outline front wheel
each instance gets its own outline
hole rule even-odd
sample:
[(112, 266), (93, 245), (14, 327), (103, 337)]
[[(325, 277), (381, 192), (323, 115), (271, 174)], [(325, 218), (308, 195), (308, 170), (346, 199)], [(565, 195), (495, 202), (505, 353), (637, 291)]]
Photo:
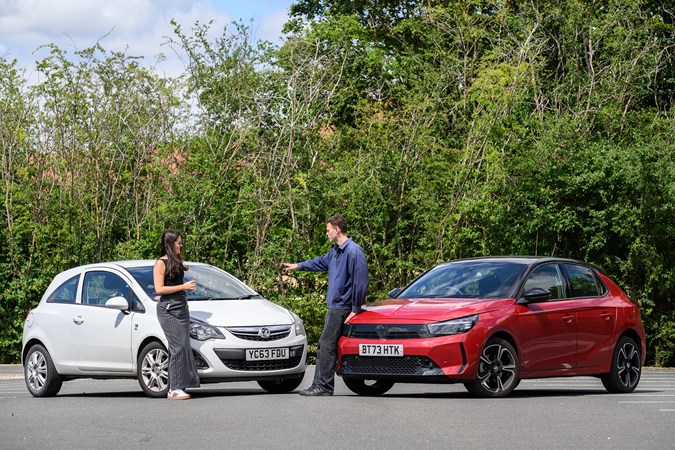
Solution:
[(266, 380), (258, 380), (257, 383), (266, 391), (273, 394), (278, 394), (287, 393), (292, 391), (298, 387), (301, 383), (304, 377), (304, 371), (299, 377), (295, 378), (276, 379)]
[(614, 351), (610, 372), (601, 376), (602, 383), (606, 390), (611, 393), (630, 393), (637, 387), (641, 374), (641, 360), (640, 349), (637, 343), (631, 337), (623, 336), (619, 340)]
[(155, 398), (166, 397), (169, 389), (168, 368), (169, 354), (165, 347), (159, 342), (154, 341), (145, 346), (139, 355), (137, 363), (137, 378), (142, 389), (147, 396)]
[(394, 382), (379, 380), (370, 380), (355, 378), (343, 378), (346, 385), (351, 391), (359, 395), (366, 396), (379, 396), (387, 392), (394, 386)]
[(478, 371), (476, 380), (464, 384), (465, 388), (471, 393), (480, 397), (495, 398), (508, 396), (515, 388), (519, 382), (519, 363), (517, 353), (514, 347), (507, 340), (492, 337), (486, 344), (482, 351), (478, 366)]
[(59, 391), (62, 385), (63, 379), (58, 373), (48, 352), (42, 345), (36, 344), (30, 348), (24, 363), (24, 375), (26, 384), (29, 391), (34, 397), (51, 397), (56, 395)]

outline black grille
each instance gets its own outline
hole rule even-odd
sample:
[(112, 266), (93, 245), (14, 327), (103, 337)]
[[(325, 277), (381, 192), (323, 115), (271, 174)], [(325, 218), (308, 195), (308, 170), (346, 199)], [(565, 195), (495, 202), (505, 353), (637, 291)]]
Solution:
[(351, 338), (372, 339), (417, 339), (431, 337), (425, 325), (417, 324), (349, 324), (344, 327), (343, 335)]
[(301, 355), (287, 360), (257, 361), (233, 360), (221, 360), (225, 366), (232, 370), (247, 371), (263, 371), (280, 370), (293, 368), (299, 365), (301, 360)]
[(387, 357), (375, 357), (365, 356), (347, 355), (342, 358), (339, 374), (346, 376), (363, 376), (390, 375), (394, 376), (403, 375), (417, 376), (436, 375), (442, 372), (439, 366), (434, 363), (431, 359), (421, 356)]
[(289, 347), (289, 359), (283, 360), (255, 361), (246, 361), (245, 356), (245, 349), (214, 349), (215, 353), (226, 367), (232, 370), (257, 372), (261, 371), (282, 370), (296, 367), (301, 364), (304, 351), (304, 345)]

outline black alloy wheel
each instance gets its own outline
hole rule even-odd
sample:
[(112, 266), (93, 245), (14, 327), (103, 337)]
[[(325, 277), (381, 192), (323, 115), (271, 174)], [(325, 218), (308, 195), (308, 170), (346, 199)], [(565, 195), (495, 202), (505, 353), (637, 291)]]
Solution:
[(496, 398), (508, 396), (515, 388), (519, 382), (519, 362), (516, 350), (509, 342), (501, 338), (493, 338), (489, 339), (482, 351), (478, 365), (477, 380), (463, 384), (470, 393), (481, 397)]
[(611, 368), (609, 373), (601, 376), (602, 383), (606, 390), (611, 393), (629, 393), (636, 389), (639, 382), (641, 374), (641, 357), (640, 348), (633, 338), (622, 336), (618, 341), (613, 355)]

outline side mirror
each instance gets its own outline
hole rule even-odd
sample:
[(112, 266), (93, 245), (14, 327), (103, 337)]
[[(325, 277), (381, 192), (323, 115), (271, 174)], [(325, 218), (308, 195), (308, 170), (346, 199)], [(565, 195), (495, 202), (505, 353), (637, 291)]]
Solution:
[(400, 293), (402, 290), (402, 288), (395, 288), (388, 292), (389, 299), (390, 298), (396, 298)]
[(109, 299), (104, 303), (106, 308), (114, 309), (122, 311), (129, 310), (129, 303), (124, 297), (120, 296), (116, 296)]
[(542, 302), (545, 302), (549, 300), (551, 296), (551, 291), (541, 288), (536, 287), (530, 289), (526, 291), (524, 297), (519, 300), (518, 303), (522, 304)]

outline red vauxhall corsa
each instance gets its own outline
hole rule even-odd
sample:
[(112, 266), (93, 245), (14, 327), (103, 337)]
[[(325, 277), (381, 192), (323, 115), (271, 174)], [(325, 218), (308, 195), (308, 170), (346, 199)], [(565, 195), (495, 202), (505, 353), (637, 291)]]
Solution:
[(645, 337), (638, 306), (600, 269), (589, 264), (569, 259), (529, 257), (494, 257), (460, 260), (440, 264), (424, 273), (404, 288), (390, 291), (390, 299), (366, 305), (365, 310), (346, 324), (339, 345), (339, 373), (351, 391), (361, 395), (382, 395), (397, 382), (416, 383), (463, 383), (468, 391), (481, 397), (505, 397), (513, 391), (521, 379), (566, 376), (598, 376), (608, 392), (631, 393), (638, 384), (645, 357)]

